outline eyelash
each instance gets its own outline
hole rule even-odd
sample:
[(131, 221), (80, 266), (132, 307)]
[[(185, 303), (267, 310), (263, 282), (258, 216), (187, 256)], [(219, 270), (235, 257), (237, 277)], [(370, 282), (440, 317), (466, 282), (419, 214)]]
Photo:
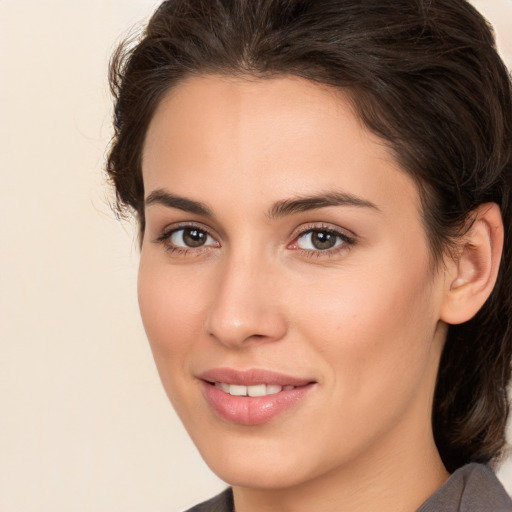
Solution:
[[(349, 250), (356, 242), (356, 238), (331, 227), (324, 225), (313, 225), (306, 226), (297, 231), (292, 242), (286, 247), (297, 251), (308, 257), (331, 257), (337, 255), (339, 252)], [(207, 229), (200, 225), (188, 223), (183, 225), (173, 226), (164, 230), (160, 236), (154, 241), (163, 245), (166, 251), (183, 256), (198, 256), (211, 247), (220, 247), (220, 245), (210, 233)], [(215, 240), (216, 244), (203, 245), (196, 248), (190, 247), (181, 247), (170, 243), (171, 237), (181, 231), (194, 229), (203, 233), (207, 236)], [(299, 239), (313, 233), (324, 233), (336, 237), (336, 244), (333, 248), (319, 249), (304, 249), (297, 246)]]

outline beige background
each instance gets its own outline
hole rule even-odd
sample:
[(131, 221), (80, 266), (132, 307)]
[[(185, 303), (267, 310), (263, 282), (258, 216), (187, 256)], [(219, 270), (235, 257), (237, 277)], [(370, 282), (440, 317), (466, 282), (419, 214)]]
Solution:
[[(224, 487), (203, 464), (174, 415), (160, 386), (138, 315), (135, 293), (137, 254), (132, 225), (119, 223), (109, 209), (110, 196), (102, 171), (110, 129), (110, 99), (106, 82), (107, 62), (112, 49), (127, 28), (148, 17), (158, 2), (153, 0), (0, 0), (0, 510), (7, 512), (139, 512), (176, 511), (209, 496)], [(480, 0), (476, 3), (495, 25), (503, 55), (512, 63), (512, 0)], [(512, 492), (512, 464), (505, 463), (500, 477)]]

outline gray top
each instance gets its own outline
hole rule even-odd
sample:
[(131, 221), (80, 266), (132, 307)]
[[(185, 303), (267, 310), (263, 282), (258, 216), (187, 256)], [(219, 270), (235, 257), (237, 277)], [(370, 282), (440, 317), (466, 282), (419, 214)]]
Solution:
[[(512, 512), (512, 501), (491, 469), (484, 465), (473, 463), (465, 466), (454, 472), (444, 485), (427, 500), (416, 512)], [(211, 499), (188, 510), (187, 512), (235, 512), (234, 508), (232, 491), (229, 487), (222, 493)]]
[(485, 465), (473, 463), (465, 466), (454, 472), (445, 484), (420, 507), (417, 512), (512, 512), (512, 501), (491, 469)]

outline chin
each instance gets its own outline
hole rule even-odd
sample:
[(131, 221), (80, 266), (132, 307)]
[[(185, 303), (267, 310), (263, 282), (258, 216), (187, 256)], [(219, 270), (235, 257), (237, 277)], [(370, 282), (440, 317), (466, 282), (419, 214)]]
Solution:
[(228, 461), (216, 462), (209, 466), (215, 474), (221, 479), (233, 487), (253, 488), (271, 490), (275, 490), (293, 487), (308, 479), (304, 474), (297, 472), (297, 464), (293, 468), (286, 464), (283, 465), (275, 464), (271, 467), (267, 466), (261, 467), (254, 465), (249, 462), (239, 461), (235, 464)]
[(320, 446), (316, 449), (303, 440), (291, 439), (287, 442), (279, 436), (275, 438), (262, 436), (239, 436), (233, 433), (225, 437), (221, 435), (213, 436), (209, 443), (204, 443), (204, 438), (196, 445), (202, 457), (213, 472), (221, 479), (230, 485), (236, 487), (275, 490), (293, 487), (314, 479), (320, 475), (331, 470), (336, 464), (334, 460), (323, 461), (319, 460), (315, 453), (321, 451)]

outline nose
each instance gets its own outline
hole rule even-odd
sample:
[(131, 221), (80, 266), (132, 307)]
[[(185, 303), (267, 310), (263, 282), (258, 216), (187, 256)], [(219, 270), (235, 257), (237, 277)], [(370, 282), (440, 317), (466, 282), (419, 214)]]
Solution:
[(245, 347), (251, 343), (261, 343), (281, 340), (285, 336), (288, 326), (287, 319), (280, 300), (279, 282), (277, 269), (260, 258), (230, 258), (223, 262), (216, 277), (218, 285), (208, 313), (206, 327), (209, 335), (227, 347), (238, 349)]

